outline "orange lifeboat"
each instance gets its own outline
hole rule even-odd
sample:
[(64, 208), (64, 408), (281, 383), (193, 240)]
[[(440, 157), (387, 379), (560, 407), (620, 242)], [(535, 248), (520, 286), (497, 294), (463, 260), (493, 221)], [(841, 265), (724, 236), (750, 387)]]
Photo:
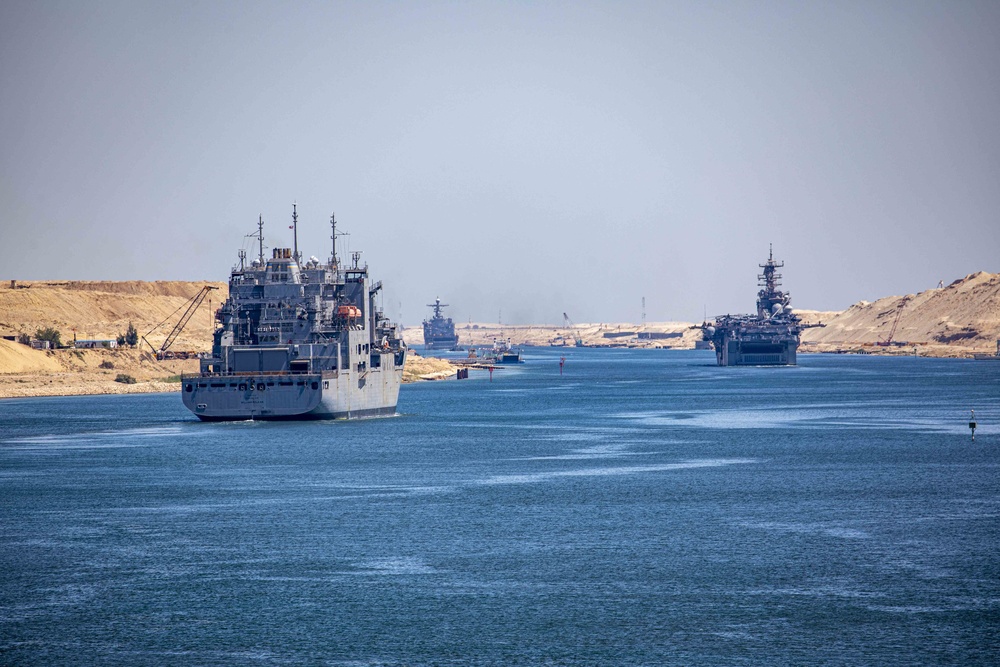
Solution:
[(358, 307), (351, 305), (343, 305), (338, 307), (337, 312), (338, 316), (350, 319), (359, 318), (361, 317), (361, 312)]

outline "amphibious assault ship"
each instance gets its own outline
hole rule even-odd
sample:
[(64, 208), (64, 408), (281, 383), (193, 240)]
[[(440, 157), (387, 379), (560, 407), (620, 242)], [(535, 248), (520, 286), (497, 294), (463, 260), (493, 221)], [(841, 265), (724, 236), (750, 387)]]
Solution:
[(704, 336), (712, 341), (719, 366), (797, 365), (796, 355), (800, 340), (800, 331), (805, 328), (790, 307), (791, 298), (789, 293), (779, 290), (781, 275), (775, 271), (785, 265), (773, 260), (773, 248), (766, 263), (758, 265), (763, 271), (758, 277), (757, 315), (728, 315), (717, 317), (714, 323), (703, 325)]
[(216, 313), (217, 324), (211, 356), (201, 360), (200, 373), (182, 375), (183, 404), (202, 420), (348, 419), (395, 414), (406, 351), (394, 325), (377, 309), (376, 296), (383, 284), (370, 281), (367, 265), (359, 265), (360, 253), (352, 253), (352, 264), (343, 266), (336, 253), (337, 228), (334, 216), (330, 216), (332, 251), (327, 263), (313, 257), (303, 262), (297, 246), (297, 212), (293, 206), (294, 248), (273, 248), (271, 257), (265, 261), (262, 219), (258, 221), (259, 258), (249, 263), (243, 249), (229, 279), (229, 296)]
[(440, 298), (436, 298), (434, 304), (426, 304), (435, 310), (431, 320), (423, 320), (423, 329), (425, 349), (430, 350), (454, 350), (458, 348), (458, 338), (452, 318), (445, 318), (442, 313), (442, 308), (447, 307), (447, 304), (442, 304)]

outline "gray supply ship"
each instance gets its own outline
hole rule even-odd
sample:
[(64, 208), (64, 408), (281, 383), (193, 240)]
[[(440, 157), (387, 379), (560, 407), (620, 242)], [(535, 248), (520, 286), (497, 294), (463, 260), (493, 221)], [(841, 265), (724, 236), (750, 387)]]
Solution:
[(182, 375), (182, 395), (185, 406), (202, 420), (348, 419), (395, 414), (406, 349), (395, 328), (378, 309), (375, 301), (382, 282), (370, 282), (367, 265), (359, 265), (360, 253), (354, 252), (350, 266), (342, 266), (336, 252), (336, 220), (330, 216), (332, 249), (328, 262), (312, 257), (303, 262), (297, 248), (297, 213), (293, 207), (294, 248), (273, 248), (271, 259), (264, 260), (263, 221), (258, 222), (259, 257), (248, 265), (245, 251), (241, 250), (229, 282), (229, 296), (215, 315), (220, 325), (215, 332), (211, 357), (202, 359), (200, 373)]
[(445, 318), (442, 313), (442, 308), (447, 307), (447, 304), (442, 304), (440, 298), (436, 298), (434, 304), (427, 305), (435, 310), (431, 320), (423, 320), (423, 329), (425, 349), (430, 350), (458, 350), (458, 338), (452, 318)]
[(729, 315), (717, 317), (714, 323), (703, 325), (704, 336), (712, 341), (719, 366), (795, 365), (801, 330), (806, 327), (792, 311), (790, 294), (779, 290), (781, 275), (775, 271), (785, 265), (774, 260), (772, 250), (766, 263), (758, 266), (764, 271), (758, 275), (759, 287), (756, 315)]

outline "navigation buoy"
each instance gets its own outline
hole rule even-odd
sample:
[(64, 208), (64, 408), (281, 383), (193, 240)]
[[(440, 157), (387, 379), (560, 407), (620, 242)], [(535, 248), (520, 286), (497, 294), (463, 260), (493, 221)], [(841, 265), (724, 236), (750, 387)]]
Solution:
[(559, 364), (560, 370), (560, 375), (564, 374), (563, 373), (563, 369), (566, 359), (565, 357), (561, 357), (560, 360)]
[(489, 366), (488, 369), (490, 377), (490, 382), (492, 382), (492, 380), (494, 368), (493, 366)]
[(969, 426), (971, 433), (973, 443), (975, 440), (975, 431), (977, 424), (975, 418), (974, 410), (971, 410), (971, 415), (970, 419)]

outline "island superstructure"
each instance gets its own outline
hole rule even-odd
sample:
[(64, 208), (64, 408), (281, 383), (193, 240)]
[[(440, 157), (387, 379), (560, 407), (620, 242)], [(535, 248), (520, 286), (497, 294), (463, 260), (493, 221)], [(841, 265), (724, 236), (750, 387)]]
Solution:
[(425, 349), (430, 350), (454, 350), (458, 348), (458, 338), (452, 318), (445, 318), (441, 310), (448, 305), (442, 303), (438, 296), (433, 304), (427, 305), (435, 310), (430, 320), (423, 320), (423, 329)]
[(259, 256), (249, 264), (243, 249), (229, 279), (229, 297), (215, 314), (218, 324), (210, 357), (202, 359), (200, 373), (181, 376), (183, 404), (202, 420), (346, 419), (395, 414), (406, 351), (394, 325), (378, 309), (376, 296), (382, 287), (381, 281), (371, 283), (367, 266), (359, 263), (360, 253), (352, 253), (352, 263), (344, 267), (336, 253), (337, 223), (331, 214), (331, 256), (325, 263), (313, 256), (304, 262), (297, 248), (297, 210), (293, 207), (294, 248), (273, 248), (271, 257), (265, 261), (262, 219), (258, 221)]
[(758, 265), (762, 270), (758, 277), (757, 315), (726, 315), (715, 318), (714, 323), (703, 326), (706, 338), (712, 341), (719, 366), (796, 365), (801, 330), (805, 328), (790, 307), (791, 299), (790, 294), (779, 289), (781, 275), (776, 271), (785, 264), (774, 261), (772, 248), (768, 260), (763, 264)]

